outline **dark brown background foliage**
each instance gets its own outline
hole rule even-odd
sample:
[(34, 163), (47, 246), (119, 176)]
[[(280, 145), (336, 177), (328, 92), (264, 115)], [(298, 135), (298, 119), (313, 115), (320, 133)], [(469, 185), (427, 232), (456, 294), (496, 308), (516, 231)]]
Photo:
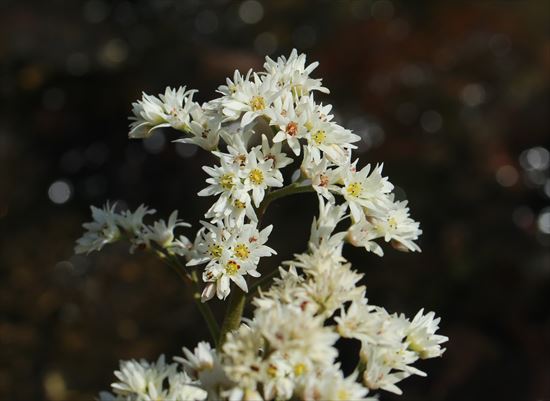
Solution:
[[(357, 268), (365, 272), (370, 302), (412, 315), (422, 306), (442, 316), (442, 332), (451, 337), (444, 358), (419, 363), (429, 376), (403, 381), (404, 400), (550, 400), (550, 200), (549, 160), (550, 136), (550, 9), (548, 1), (297, 1), (105, 1), (2, 1), (0, 8), (0, 219), (0, 398), (7, 400), (87, 400), (110, 385), (119, 358), (154, 358), (162, 352), (171, 357), (208, 334), (176, 275), (147, 255), (127, 256), (125, 245), (115, 245), (88, 257), (72, 256), (73, 241), (81, 234), (81, 222), (89, 220), (89, 204), (99, 205), (109, 199), (134, 208), (143, 202), (156, 208), (164, 218), (176, 207), (182, 217), (196, 226), (209, 201), (194, 196), (204, 185), (203, 163), (213, 164), (213, 158), (188, 146), (169, 143), (176, 134), (167, 130), (147, 142), (129, 141), (126, 136), (130, 105), (143, 90), (156, 95), (167, 86), (184, 84), (200, 90), (198, 98), (206, 101), (233, 70), (261, 66), (263, 55), (287, 54), (294, 46), (322, 64), (315, 73), (333, 92), (322, 101), (333, 103), (338, 120), (363, 136), (359, 151), (363, 163), (385, 162), (385, 170), (422, 225), (421, 254), (405, 254), (389, 249), (384, 259), (353, 249), (346, 252)], [(272, 206), (268, 218), (277, 224), (271, 239), (279, 254), (261, 268), (267, 270), (304, 247), (310, 222), (317, 209), (313, 196), (299, 195)], [(381, 400), (400, 399), (384, 393)], [(217, 313), (223, 312), (221, 303), (215, 302)]]

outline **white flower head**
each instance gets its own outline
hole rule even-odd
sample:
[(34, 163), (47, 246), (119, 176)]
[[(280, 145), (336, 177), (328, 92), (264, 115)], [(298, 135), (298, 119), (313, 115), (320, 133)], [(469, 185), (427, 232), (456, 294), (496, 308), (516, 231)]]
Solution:
[(418, 354), (421, 359), (437, 357), (441, 356), (445, 350), (439, 345), (449, 340), (448, 337), (435, 334), (435, 333), (439, 327), (438, 325), (441, 318), (436, 318), (434, 313), (430, 312), (425, 315), (423, 313), (423, 309), (421, 309), (414, 318), (409, 327), (406, 331), (409, 348)]
[(363, 208), (376, 212), (386, 205), (388, 199), (387, 194), (393, 190), (393, 185), (389, 182), (387, 177), (382, 177), (382, 171), (383, 165), (378, 165), (371, 171), (371, 166), (367, 165), (359, 171), (356, 170), (357, 161), (350, 165), (341, 166), (341, 176), (343, 183), (343, 188), (336, 188), (348, 203), (354, 221), (359, 221), (365, 214)]
[(272, 76), (276, 84), (280, 88), (287, 88), (294, 96), (298, 97), (306, 95), (315, 90), (325, 93), (329, 93), (328, 89), (322, 86), (321, 79), (313, 79), (309, 77), (319, 64), (318, 62), (314, 62), (306, 66), (306, 54), (298, 54), (297, 50), (293, 49), (288, 59), (282, 55), (275, 61), (266, 56), (266, 61), (263, 68)]
[(93, 251), (99, 251), (106, 244), (114, 242), (120, 238), (120, 231), (117, 225), (118, 216), (115, 212), (116, 203), (111, 205), (107, 202), (102, 209), (91, 206), (93, 222), (83, 223), (83, 227), (87, 230), (81, 238), (76, 241), (75, 252), (76, 254), (85, 253), (89, 253)]
[[(169, 249), (172, 245), (175, 239), (174, 230), (177, 227), (190, 227), (191, 225), (177, 218), (178, 213), (177, 211), (173, 211), (167, 222), (162, 219), (157, 221), (151, 226), (146, 226), (144, 237), (147, 241), (154, 241), (161, 247)], [(183, 240), (185, 242), (189, 242), (184, 240)]]
[(254, 150), (256, 154), (257, 159), (266, 161), (271, 160), (272, 162), (272, 168), (279, 170), (285, 167), (293, 162), (293, 159), (288, 157), (285, 153), (281, 152), (282, 144), (280, 143), (275, 143), (271, 146), (268, 139), (265, 135), (262, 135), (262, 142), (261, 146), (255, 147)]
[(249, 72), (243, 80), (239, 75), (238, 84), (231, 84), (226, 88), (221, 86), (219, 90), (224, 96), (219, 99), (220, 107), (226, 121), (238, 120), (242, 115), (240, 126), (244, 127), (254, 121), (257, 117), (265, 115), (267, 110), (278, 95), (278, 92), (270, 80), (263, 76)]
[(134, 116), (129, 118), (131, 120), (129, 138), (146, 138), (153, 134), (153, 130), (163, 127), (172, 127), (179, 130), (185, 131), (189, 131), (190, 113), (191, 109), (199, 106), (191, 100), (196, 90), (186, 91), (185, 85), (176, 89), (166, 88), (165, 93), (156, 97), (143, 93), (142, 98), (133, 104), (133, 112)]
[(197, 107), (192, 107), (190, 111), (191, 121), (189, 122), (188, 131), (192, 136), (175, 140), (174, 142), (178, 142), (194, 144), (205, 150), (210, 151), (217, 149), (219, 141), (221, 125), (221, 119), (216, 115), (205, 111), (204, 107)]
[(248, 189), (252, 191), (252, 198), (255, 206), (258, 208), (265, 195), (265, 191), (270, 187), (279, 187), (283, 186), (283, 178), (280, 171), (272, 167), (274, 161), (270, 159), (266, 161), (257, 159), (257, 156), (254, 151), (249, 152), (248, 163), (245, 170), (244, 186)]

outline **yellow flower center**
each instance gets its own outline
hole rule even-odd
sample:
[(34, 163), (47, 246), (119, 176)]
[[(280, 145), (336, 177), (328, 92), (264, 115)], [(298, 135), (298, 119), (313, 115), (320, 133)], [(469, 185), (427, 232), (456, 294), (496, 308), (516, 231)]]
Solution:
[(271, 364), (270, 364), (267, 370), (267, 372), (270, 376), (275, 377), (276, 377), (277, 373), (277, 367)]
[(394, 217), (390, 217), (388, 220), (388, 224), (391, 229), (396, 229), (397, 227), (397, 222), (395, 218)]
[(350, 398), (350, 394), (344, 389), (340, 389), (337, 394), (338, 400), (349, 400)]
[(323, 130), (317, 130), (312, 136), (313, 141), (318, 145), (321, 145), (326, 139), (326, 132)]
[(259, 96), (255, 96), (251, 98), (250, 105), (253, 111), (257, 111), (264, 110), (265, 108), (265, 101), (263, 97)]
[(220, 185), (226, 190), (230, 190), (234, 185), (234, 178), (233, 174), (225, 174), (223, 175), (222, 175), (219, 181)]
[(220, 245), (216, 244), (213, 244), (209, 246), (208, 251), (211, 256), (215, 258), (217, 258), (221, 257), (223, 249)]
[(240, 269), (240, 265), (236, 262), (232, 260), (229, 260), (226, 265), (225, 268), (226, 273), (231, 276), (232, 275), (236, 274), (239, 269)]
[(234, 250), (235, 256), (242, 260), (246, 259), (249, 257), (250, 253), (249, 249), (245, 244), (239, 243), (241, 244), (237, 244)]
[(306, 367), (303, 363), (299, 363), (294, 366), (294, 372), (295, 376), (301, 376), (306, 371)]
[(256, 185), (259, 185), (263, 183), (264, 179), (263, 172), (260, 170), (258, 169), (254, 169), (249, 173), (249, 177), (252, 183)]
[(304, 126), (308, 132), (312, 130), (313, 129), (313, 125), (311, 121), (307, 121), (304, 125)]
[(346, 189), (346, 191), (350, 196), (357, 197), (361, 194), (362, 188), (361, 184), (357, 182), (356, 182), (349, 184)]
[(237, 199), (237, 200), (234, 201), (234, 206), (239, 209), (245, 209), (246, 207), (246, 203), (241, 201)]

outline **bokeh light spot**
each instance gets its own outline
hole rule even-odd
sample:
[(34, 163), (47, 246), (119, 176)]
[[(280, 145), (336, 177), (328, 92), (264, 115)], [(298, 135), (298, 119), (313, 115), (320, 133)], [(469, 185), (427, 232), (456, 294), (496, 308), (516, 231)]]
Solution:
[(521, 153), (520, 158), (520, 163), (525, 170), (544, 170), (548, 168), (550, 163), (550, 154), (548, 150), (542, 147), (538, 146), (529, 149)]
[(464, 104), (468, 106), (473, 107), (477, 106), (483, 103), (485, 99), (485, 91), (482, 85), (476, 84), (468, 84), (462, 89), (461, 94), (461, 98)]
[(423, 112), (420, 119), (421, 125), (424, 130), (429, 133), (434, 133), (438, 131), (442, 128), (443, 123), (443, 119), (441, 115), (437, 112), (433, 110), (430, 110)]
[(98, 56), (100, 63), (106, 67), (115, 67), (125, 61), (128, 55), (128, 47), (125, 41), (118, 39), (110, 39), (102, 48)]
[(519, 176), (518, 172), (517, 172), (516, 168), (510, 165), (506, 165), (499, 167), (495, 175), (496, 180), (501, 186), (506, 187), (510, 187), (516, 184), (518, 180)]
[(277, 37), (273, 33), (269, 32), (264, 32), (259, 34), (256, 38), (254, 42), (254, 47), (257, 53), (261, 55), (272, 54), (277, 50), (278, 42)]
[(198, 149), (197, 145), (181, 143), (176, 143), (175, 146), (175, 150), (178, 155), (183, 158), (189, 158), (193, 156), (197, 153)]
[(550, 207), (545, 207), (540, 213), (537, 220), (537, 227), (540, 232), (544, 234), (550, 234)]
[(247, 0), (240, 5), (238, 13), (242, 21), (248, 24), (255, 24), (259, 22), (263, 18), (264, 10), (262, 5), (258, 1), (252, 0)]
[(152, 154), (156, 154), (160, 153), (164, 149), (166, 141), (164, 133), (157, 130), (151, 136), (143, 140), (143, 146), (147, 152)]
[(48, 190), (48, 195), (50, 199), (53, 203), (59, 204), (63, 204), (70, 200), (72, 196), (72, 187), (70, 183), (64, 180), (58, 180), (51, 184)]

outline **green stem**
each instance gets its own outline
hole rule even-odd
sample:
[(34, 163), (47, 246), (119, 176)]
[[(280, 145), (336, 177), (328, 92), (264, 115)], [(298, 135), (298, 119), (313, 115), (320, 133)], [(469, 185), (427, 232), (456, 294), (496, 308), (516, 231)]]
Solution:
[(270, 192), (264, 199), (260, 205), (258, 209), (258, 218), (261, 219), (269, 206), (273, 201), (283, 197), (299, 193), (303, 193), (315, 191), (311, 185), (301, 185), (301, 182), (296, 182), (280, 189)]
[(222, 345), (225, 341), (228, 333), (238, 328), (240, 324), (244, 308), (246, 297), (245, 293), (239, 288), (235, 288), (232, 292), (230, 296), (229, 302), (224, 319), (221, 330), (219, 340), (219, 344)]
[(196, 271), (192, 271), (191, 275), (184, 273), (185, 268), (181, 263), (179, 259), (176, 255), (171, 255), (162, 248), (156, 247), (154, 248), (159, 253), (161, 258), (166, 264), (170, 266), (188, 287), (192, 287), (192, 297), (195, 303), (207, 325), (210, 334), (215, 346), (217, 347), (220, 329), (216, 319), (209, 305), (201, 302), (201, 293), (199, 285), (199, 280)]
[[(238, 328), (241, 321), (246, 299), (246, 294), (241, 290), (236, 288), (231, 294), (222, 325), (219, 340), (219, 344), (223, 345), (228, 333)], [(271, 203), (273, 201), (283, 197), (299, 193), (311, 192), (315, 189), (310, 185), (302, 185), (302, 182), (298, 181), (280, 189), (270, 192), (264, 199), (257, 210), (258, 220), (260, 221)], [(255, 289), (274, 275), (275, 271), (266, 276), (266, 280), (261, 280), (254, 285), (251, 289)]]

